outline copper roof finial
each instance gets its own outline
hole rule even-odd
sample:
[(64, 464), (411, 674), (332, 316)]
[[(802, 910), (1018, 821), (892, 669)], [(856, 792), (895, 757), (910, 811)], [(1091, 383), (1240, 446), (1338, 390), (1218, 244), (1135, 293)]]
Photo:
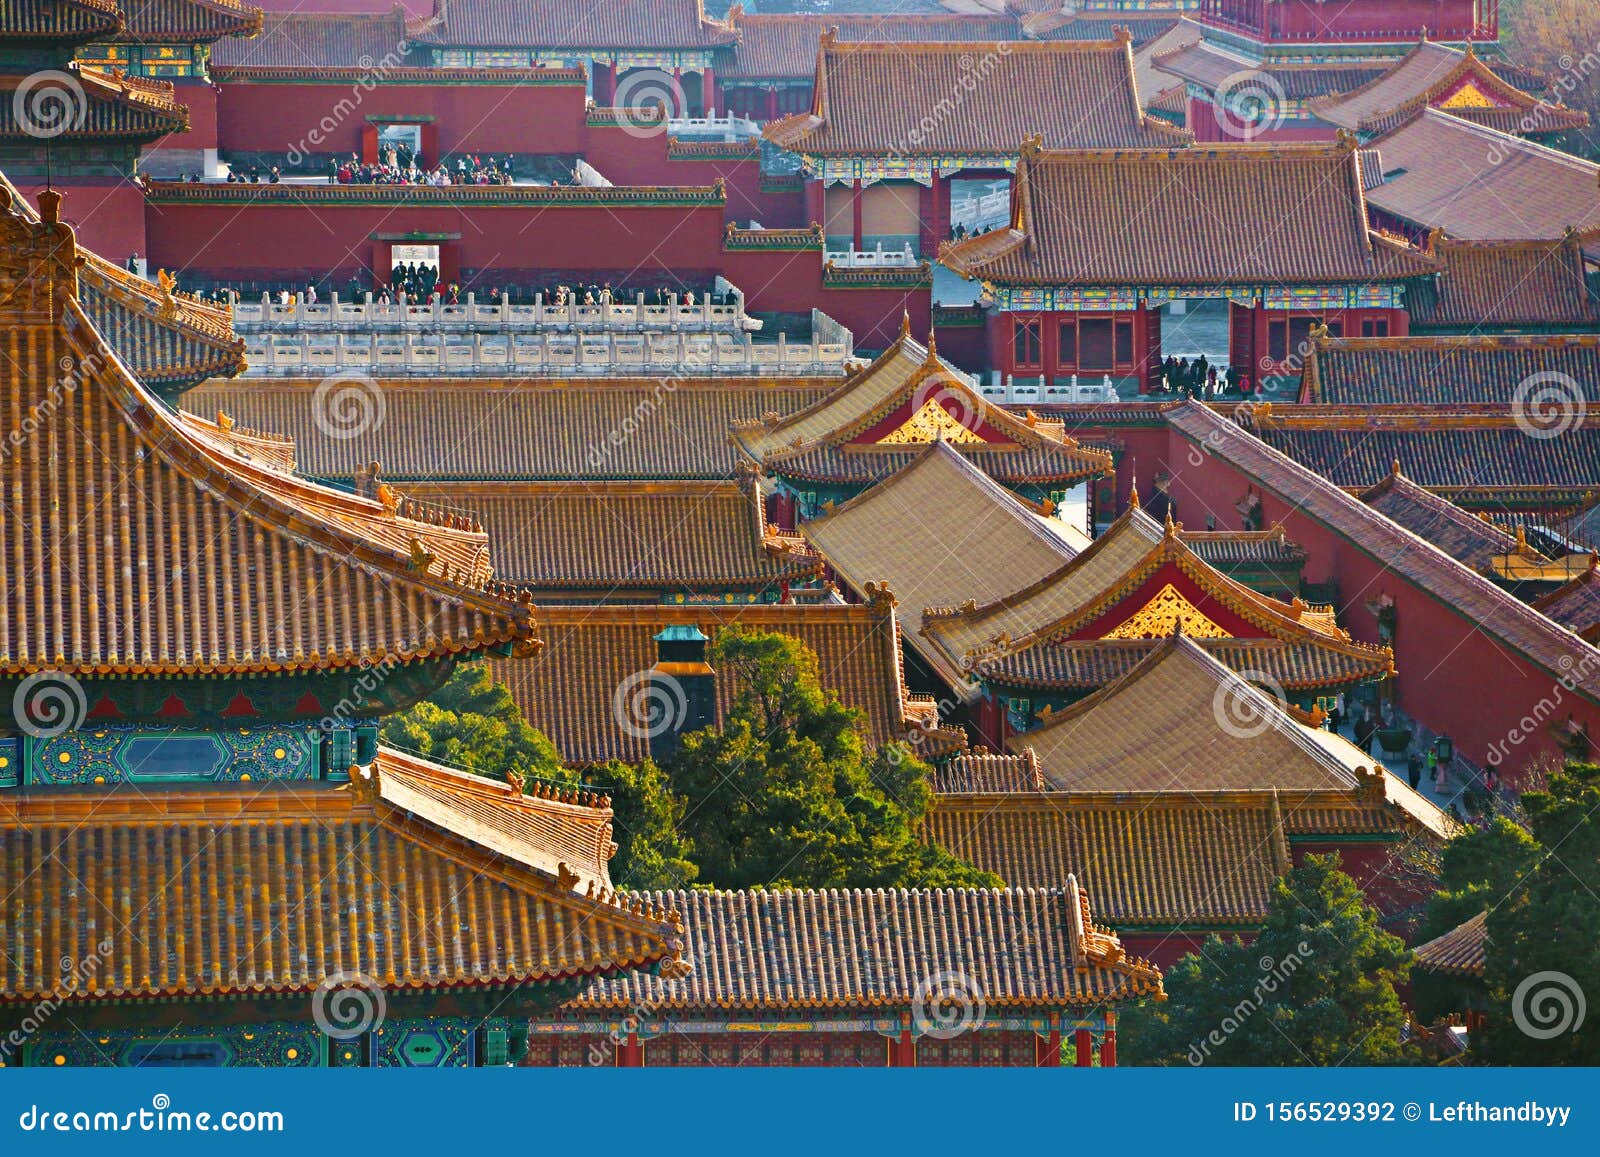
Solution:
[(1130, 487), (1130, 497), (1129, 506), (1131, 510), (1137, 510), (1141, 509), (1141, 502), (1136, 479)]
[(1391, 477), (1401, 477), (1401, 464), (1399, 458), (1395, 457), (1392, 461), (1391, 468)]
[(903, 313), (900, 333), (902, 338), (909, 338), (911, 335), (911, 321), (908, 308)]

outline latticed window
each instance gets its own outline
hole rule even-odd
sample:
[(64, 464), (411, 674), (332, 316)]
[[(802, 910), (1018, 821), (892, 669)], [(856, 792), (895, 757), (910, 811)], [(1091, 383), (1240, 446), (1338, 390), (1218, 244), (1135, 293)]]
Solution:
[(1019, 320), (1014, 323), (1012, 360), (1014, 368), (1042, 368), (1042, 323), (1038, 318), (1028, 320)]

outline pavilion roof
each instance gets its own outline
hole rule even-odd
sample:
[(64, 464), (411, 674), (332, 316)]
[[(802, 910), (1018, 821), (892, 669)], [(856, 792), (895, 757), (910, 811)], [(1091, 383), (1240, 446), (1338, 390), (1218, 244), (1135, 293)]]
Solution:
[[(1533, 241), (1456, 241), (1440, 235), (1433, 239), (1430, 251), (1445, 264), (1435, 281), (1419, 283), (1408, 296), (1407, 306), (1413, 326), (1469, 328), (1476, 332), (1497, 327), (1573, 327), (1583, 329), (1600, 328), (1600, 307), (1587, 282), (1583, 238), (1570, 230), (1562, 239)], [(1590, 241), (1600, 240), (1600, 235), (1591, 235)]]
[(734, 44), (738, 35), (730, 25), (706, 17), (702, 0), (435, 0), (432, 17), (413, 30), (414, 43), (452, 47), (556, 49), (679, 49), (710, 48)]
[[(534, 795), (383, 748), (369, 773), (357, 769), (350, 784), (168, 786), (158, 793), (123, 787), (0, 794), (0, 860), (8, 879), (30, 881), (0, 899), (0, 993), (8, 1000), (121, 998), (307, 992), (340, 972), (370, 975), (390, 990), (517, 985), (663, 964), (667, 972), (682, 970), (683, 924), (672, 908), (615, 894), (605, 864), (612, 852), (610, 801), (549, 788)], [(114, 946), (78, 984), (55, 965), (106, 939)], [(268, 912), (293, 912), (293, 920), (267, 920)]]
[(1301, 101), (1367, 84), (1384, 74), (1383, 64), (1345, 60), (1298, 62), (1263, 61), (1211, 40), (1185, 38), (1170, 49), (1152, 54), (1150, 60), (1154, 67), (1212, 93), (1225, 86), (1231, 87), (1248, 78), (1255, 78), (1276, 97), (1279, 92), (1286, 101)]
[(1284, 793), (1367, 790), (1374, 802), (1387, 801), (1416, 823), (1440, 835), (1449, 827), (1441, 810), (1398, 779), (1383, 772), (1366, 752), (1315, 723), (1222, 662), (1194, 639), (1176, 633), (1159, 642), (1136, 667), (1111, 684), (1049, 716), (1044, 725), (1012, 737), (1010, 746), (1034, 752), (1051, 791), (1189, 792), (1278, 790)]
[[(1300, 513), (1328, 528), (1505, 647), (1525, 656), (1553, 679), (1600, 703), (1600, 667), (1594, 647), (1435, 547), (1363, 503), (1311, 467), (1200, 404), (1186, 404), (1167, 411), (1167, 421), (1183, 438), (1206, 445), (1208, 452), (1266, 488), (1291, 497)], [(1478, 446), (1475, 462), (1490, 463), (1498, 445)], [(1569, 439), (1539, 439), (1517, 434), (1517, 443), (1544, 445)], [(1403, 458), (1415, 479), (1414, 459)], [(1590, 462), (1600, 462), (1600, 454), (1590, 454)]]
[(732, 590), (757, 590), (816, 573), (819, 562), (776, 557), (765, 547), (766, 527), (763, 503), (752, 475), (735, 480), (651, 482), (614, 481), (494, 482), (445, 482), (408, 486), (407, 491), (434, 503), (471, 510), (484, 521), (494, 543), (497, 569), (502, 578), (533, 591), (536, 598), (576, 590), (628, 593), (644, 589), (720, 593)]
[(829, 33), (824, 36), (815, 63), (813, 110), (770, 123), (765, 138), (781, 147), (806, 155), (895, 154), (1013, 154), (1025, 137), (1038, 136), (1050, 147), (1103, 149), (1171, 146), (1188, 142), (1188, 134), (1145, 116), (1134, 85), (1131, 49), (1126, 38), (1105, 42), (1000, 42), (846, 43)]
[(251, 455), (246, 441), (178, 416), (138, 380), (93, 325), (79, 302), (78, 250), (70, 227), (56, 221), (58, 194), (41, 194), (49, 211), (39, 221), (6, 185), (0, 191), (0, 239), (13, 261), (0, 272), (0, 314), (8, 331), (30, 338), (18, 346), (6, 404), (13, 429), (25, 430), (24, 415), (43, 414), (30, 440), (13, 453), (2, 537), (12, 545), (12, 570), (28, 578), (0, 601), (0, 672), (23, 673), (47, 669), (70, 674), (211, 674), (324, 668), (482, 652), (490, 648), (533, 645), (531, 613), (519, 594), (488, 579), (482, 535), (400, 511), (398, 503), (367, 500), (313, 485), (282, 470), (282, 457)]
[(853, 889), (750, 891), (690, 890), (644, 894), (651, 905), (683, 912), (693, 971), (687, 978), (666, 980), (643, 973), (602, 980), (565, 1006), (570, 1009), (642, 1007), (726, 1014), (727, 1009), (822, 1010), (920, 1005), (937, 977), (958, 975), (992, 1007), (1010, 1009), (1095, 1005), (1162, 994), (1162, 976), (1155, 966), (1126, 954), (1116, 935), (1094, 923), (1086, 891), (1069, 875), (1052, 887), (1000, 889)]
[(624, 378), (599, 380), (525, 379), (386, 379), (376, 382), (384, 419), (357, 439), (316, 420), (317, 379), (209, 383), (187, 393), (182, 404), (202, 414), (224, 408), (241, 423), (293, 436), (304, 472), (318, 478), (350, 478), (376, 459), (388, 478), (407, 480), (614, 480), (721, 479), (734, 475), (742, 456), (728, 441), (733, 422), (799, 410), (836, 390), (839, 379)]
[(958, 273), (993, 284), (1063, 286), (1321, 284), (1414, 278), (1436, 271), (1436, 263), (1421, 252), (1369, 230), (1357, 151), (1343, 144), (1223, 145), (1164, 150), (1134, 149), (1111, 155), (1091, 150), (1049, 152), (1027, 144), (1013, 189), (1010, 227), (940, 246), (940, 261)]
[(24, 39), (70, 43), (86, 43), (100, 39), (109, 39), (121, 30), (124, 24), (124, 15), (116, 0), (3, 0), (0, 4), (0, 35), (7, 39)]
[(1049, 786), (1043, 775), (1036, 752), (1026, 747), (1016, 753), (1002, 753), (985, 750), (963, 753), (934, 767), (931, 782), (936, 794), (997, 794), (1015, 792), (1043, 792)]
[(1434, 544), (1459, 562), (1480, 574), (1516, 577), (1515, 569), (1543, 570), (1554, 566), (1554, 562), (1528, 546), (1525, 541), (1482, 517), (1471, 514), (1454, 503), (1416, 484), (1402, 473), (1398, 461), (1387, 477), (1357, 497), (1396, 523)]
[(1569, 506), (1600, 487), (1600, 421), (1575, 407), (1555, 437), (1528, 436), (1530, 419), (1521, 405), (1506, 403), (1474, 405), (1293, 406), (1258, 409), (1249, 417), (1260, 439), (1338, 486), (1359, 491), (1386, 474), (1398, 460), (1414, 482), (1468, 505), (1490, 500), (1497, 506), (1536, 502), (1549, 506)]
[(278, 68), (305, 69), (362, 67), (376, 69), (386, 60), (407, 60), (408, 54), (403, 47), (409, 43), (405, 8), (398, 6), (388, 12), (338, 13), (310, 12), (273, 12), (266, 14), (260, 34), (250, 40), (222, 41), (212, 49), (211, 69), (274, 67)]
[[(1292, 866), (1291, 842), (1320, 843), (1330, 838), (1388, 844), (1412, 837), (1432, 841), (1436, 836), (1374, 790), (1377, 780), (1371, 777), (1353, 789), (1219, 791), (1215, 790), (1005, 791), (973, 794), (939, 793), (923, 826), (923, 837), (1018, 887), (1050, 887), (1072, 874), (1097, 895), (1103, 920), (1120, 931), (1155, 930), (1192, 933), (1257, 926), (1268, 916), (1275, 881)], [(1382, 864), (1364, 870), (1378, 884), (1387, 870)]]
[(839, 578), (860, 593), (870, 585), (887, 583), (897, 596), (909, 625), (908, 641), (955, 686), (967, 677), (959, 668), (948, 668), (948, 658), (920, 633), (925, 608), (975, 599), (988, 602), (1053, 572), (1089, 545), (1088, 537), (1039, 512), (993, 481), (946, 441), (930, 444), (900, 471), (822, 517), (803, 523), (800, 531)]
[(1470, 45), (1465, 51), (1424, 39), (1380, 76), (1345, 92), (1336, 91), (1312, 100), (1309, 107), (1321, 119), (1342, 128), (1379, 133), (1406, 120), (1425, 105), (1442, 108), (1456, 116), (1514, 134), (1525, 120), (1537, 120), (1539, 132), (1583, 127), (1589, 122), (1586, 114), (1557, 105), (1543, 104), (1539, 98), (1518, 88), (1495, 72)]
[(1437, 335), (1379, 338), (1335, 338), (1323, 334), (1314, 338), (1304, 366), (1303, 398), (1330, 407), (1326, 412), (1353, 416), (1354, 410), (1330, 408), (1381, 405), (1392, 408), (1397, 417), (1408, 413), (1421, 417), (1421, 407), (1505, 405), (1514, 400), (1519, 384), (1540, 373), (1561, 374), (1577, 384), (1588, 407), (1600, 405), (1600, 335)]
[(146, 44), (175, 43), (201, 44), (231, 38), (250, 38), (262, 32), (264, 15), (261, 9), (237, 0), (117, 0), (125, 19), (125, 26), (115, 40)]
[(1534, 601), (1531, 605), (1537, 610), (1591, 643), (1600, 646), (1600, 555), (1591, 554), (1589, 565), (1566, 584)]
[(1198, 557), (1171, 523), (1164, 531), (1137, 506), (1124, 513), (1091, 547), (1043, 578), (987, 603), (939, 608), (925, 615), (923, 633), (961, 669), (984, 681), (1042, 688), (1078, 689), (1101, 686), (1131, 670), (1178, 622), (1226, 661), (1296, 688), (1334, 685), (1378, 677), (1392, 672), (1392, 652), (1351, 641), (1327, 612), (1267, 597), (1227, 577)]
[(1134, 53), (1135, 80), (1140, 98), (1145, 108), (1150, 109), (1161, 96), (1175, 90), (1182, 96), (1182, 106), (1186, 112), (1187, 99), (1186, 87), (1180, 78), (1156, 65), (1156, 58), (1197, 43), (1201, 40), (1203, 33), (1202, 26), (1185, 17), (1171, 22), (1160, 34), (1138, 45)]
[(204, 303), (161, 284), (152, 283), (96, 255), (84, 253), (86, 259), (79, 269), (79, 299), (85, 315), (142, 383), (166, 397), (211, 377), (234, 377), (245, 369), (244, 341), (233, 334), (230, 307)]
[(1369, 204), (1420, 229), (1442, 228), (1451, 238), (1466, 240), (1559, 240), (1572, 228), (1584, 232), (1600, 229), (1600, 165), (1432, 108), (1424, 108), (1409, 120), (1369, 142), (1380, 158), (1376, 166), (1382, 179), (1370, 181), (1366, 196)]
[(840, 42), (994, 42), (1020, 39), (1020, 23), (1010, 15), (987, 13), (929, 15), (925, 14), (819, 13), (750, 13), (736, 10), (729, 19), (739, 38), (733, 66), (719, 75), (723, 78), (758, 79), (812, 79), (816, 69), (820, 42), (825, 32), (835, 31)]
[(1119, 29), (1125, 29), (1136, 48), (1156, 39), (1178, 22), (1181, 13), (1180, 9), (1150, 6), (1147, 15), (1134, 11), (1076, 11), (1073, 4), (1057, 2), (1045, 6), (1008, 3), (1005, 10), (1020, 14), (1024, 34), (1030, 39), (1046, 41), (1105, 41), (1115, 39)]
[(1417, 965), (1428, 972), (1467, 977), (1483, 978), (1486, 970), (1487, 918), (1488, 913), (1484, 911), (1440, 936), (1416, 947), (1414, 951)]
[(1112, 460), (1105, 452), (1085, 447), (1061, 433), (1059, 425), (1016, 417), (983, 397), (970, 377), (910, 337), (908, 325), (884, 354), (820, 400), (787, 416), (735, 422), (733, 440), (741, 451), (768, 472), (798, 479), (863, 485), (886, 478), (910, 464), (931, 441), (944, 440), (999, 482), (1017, 484), (1083, 481), (1109, 472)]
[[(66, 64), (63, 71), (82, 91), (81, 103), (73, 93), (73, 111), (52, 139), (59, 142), (96, 141), (117, 138), (148, 142), (189, 128), (188, 109), (176, 100), (172, 82), (128, 76), (117, 76), (74, 61)], [(21, 119), (32, 106), (21, 86), (30, 78), (16, 73), (0, 76), (0, 140), (38, 142), (38, 133)]]
[[(727, 625), (783, 633), (799, 640), (816, 653), (821, 686), (837, 692), (843, 704), (863, 711), (868, 735), (875, 745), (904, 737), (913, 723), (901, 662), (899, 628), (889, 596), (868, 604), (678, 605), (541, 606), (536, 614), (544, 646), (533, 660), (490, 660), (497, 677), (506, 683), (529, 723), (548, 735), (569, 763), (586, 764), (618, 759), (636, 761), (649, 755), (649, 741), (642, 728), (625, 726), (629, 680), (654, 666), (659, 657), (655, 635), (672, 625), (695, 625), (713, 641)], [(731, 676), (717, 678), (719, 711), (727, 711), (738, 689)]]

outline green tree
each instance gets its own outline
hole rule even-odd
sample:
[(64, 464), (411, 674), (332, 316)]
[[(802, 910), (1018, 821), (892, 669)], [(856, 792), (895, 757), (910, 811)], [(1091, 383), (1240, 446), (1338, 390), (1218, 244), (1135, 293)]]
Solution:
[(1446, 843), (1440, 861), (1440, 873), (1436, 891), (1430, 898), (1416, 938), (1421, 942), (1435, 938), (1489, 908), (1521, 885), (1540, 858), (1541, 848), (1526, 831), (1508, 818), (1500, 815), (1484, 827), (1469, 827)]
[(449, 681), (429, 698), (385, 720), (380, 733), (384, 742), (447, 765), (497, 779), (514, 769), (528, 776), (561, 782), (575, 782), (575, 776), (564, 766), (558, 750), (547, 737), (527, 723), (507, 687), (495, 680), (486, 663), (459, 664)]
[(619, 849), (610, 866), (611, 876), (617, 887), (634, 890), (678, 890), (692, 885), (700, 872), (693, 860), (693, 842), (685, 833), (686, 798), (674, 791), (665, 772), (650, 759), (635, 765), (615, 761), (594, 770), (588, 778), (612, 795), (614, 814), (614, 837)]
[(1366, 1065), (1403, 1063), (1410, 1057), (1400, 1038), (1407, 1019), (1394, 987), (1406, 978), (1410, 955), (1402, 941), (1380, 929), (1379, 916), (1350, 877), (1338, 870), (1338, 856), (1311, 856), (1275, 884), (1268, 920), (1253, 944), (1210, 936), (1199, 953), (1188, 955), (1165, 973), (1169, 1000), (1138, 1005), (1125, 1019), (1127, 1049), (1134, 1062), (1163, 1065)]
[(719, 887), (998, 887), (1000, 880), (919, 839), (917, 829), (931, 801), (927, 767), (902, 743), (870, 750), (862, 712), (848, 707), (819, 683), (815, 654), (789, 635), (731, 629), (721, 632), (710, 656), (720, 675), (740, 687), (721, 727), (688, 734), (667, 768), (674, 791), (690, 801), (683, 821), (703, 880)]
[(1600, 1065), (1600, 990), (1600, 803), (1600, 764), (1571, 764), (1550, 776), (1546, 790), (1525, 793), (1521, 801), (1540, 855), (1530, 872), (1489, 908), (1486, 979), (1490, 997), (1486, 1030), (1472, 1049), (1490, 1063), (1526, 1065)]

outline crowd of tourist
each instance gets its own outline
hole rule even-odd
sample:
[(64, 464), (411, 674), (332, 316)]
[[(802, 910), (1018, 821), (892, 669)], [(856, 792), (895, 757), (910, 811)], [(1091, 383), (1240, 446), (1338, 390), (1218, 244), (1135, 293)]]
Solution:
[(465, 154), (431, 167), (406, 147), (386, 149), (379, 162), (363, 162), (355, 154), (345, 161), (329, 158), (328, 182), (342, 184), (417, 185), (440, 187), (456, 185), (509, 185), (513, 183), (510, 156), (500, 159), (492, 156), (485, 158), (475, 154)]
[[(559, 283), (546, 286), (493, 286), (472, 290), (479, 304), (498, 303), (504, 298), (514, 305), (532, 305), (541, 295), (544, 306), (564, 308), (575, 301), (581, 305), (632, 304), (641, 294), (646, 305), (732, 305), (736, 299), (734, 294), (656, 287), (646, 290), (614, 290), (609, 282), (574, 286)], [(438, 266), (414, 262), (401, 262), (394, 267), (387, 281), (370, 286), (374, 304), (388, 306), (400, 300), (427, 301), (436, 296), (448, 305), (465, 303), (469, 291), (456, 282), (441, 284)], [(217, 285), (198, 293), (199, 298), (225, 304), (246, 300), (259, 300), (264, 294), (276, 303), (285, 306), (299, 302), (315, 306), (336, 290), (330, 278), (321, 291), (315, 281), (293, 286), (278, 284), (261, 286)], [(336, 289), (342, 301), (360, 302), (370, 289), (361, 279), (353, 276)], [(136, 270), (137, 254), (128, 261), (129, 270)]]
[(1192, 360), (1184, 357), (1168, 356), (1152, 375), (1155, 391), (1171, 393), (1181, 398), (1186, 397), (1208, 401), (1226, 393), (1236, 393), (1248, 397), (1253, 389), (1248, 377), (1240, 374), (1236, 367), (1230, 365), (1219, 369), (1202, 354)]

